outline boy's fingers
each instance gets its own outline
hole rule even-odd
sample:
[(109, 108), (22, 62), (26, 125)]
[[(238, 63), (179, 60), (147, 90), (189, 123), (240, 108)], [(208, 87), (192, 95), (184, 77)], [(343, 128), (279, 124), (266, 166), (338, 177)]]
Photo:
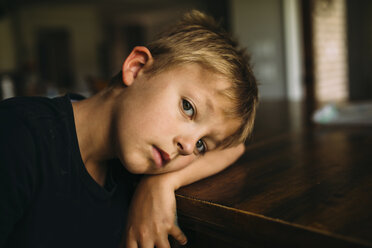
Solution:
[(126, 245), (125, 247), (119, 247), (122, 248), (138, 248), (137, 242), (133, 240), (129, 241), (128, 242), (127, 240)]
[(138, 241), (138, 244), (135, 245), (137, 245), (136, 248), (154, 248), (155, 246), (154, 242), (151, 240), (145, 240), (141, 241)]
[(181, 245), (185, 245), (187, 243), (187, 239), (186, 237), (179, 227), (175, 225), (174, 224), (169, 233), (169, 234), (173, 236)]
[(156, 248), (171, 248), (168, 238), (168, 236), (164, 237), (162, 239), (158, 239), (158, 240), (155, 245), (156, 245)]

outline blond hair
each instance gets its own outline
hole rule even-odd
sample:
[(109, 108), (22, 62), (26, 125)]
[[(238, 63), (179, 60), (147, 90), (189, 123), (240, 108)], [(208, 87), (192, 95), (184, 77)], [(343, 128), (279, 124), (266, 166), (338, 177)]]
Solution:
[(181, 20), (161, 34), (159, 38), (150, 43), (147, 47), (150, 51), (153, 57), (154, 61), (151, 67), (144, 72), (151, 76), (180, 65), (190, 63), (196, 63), (224, 77), (231, 83), (231, 87), (223, 93), (230, 99), (234, 107), (227, 111), (229, 115), (242, 120), (240, 127), (232, 136), (228, 137), (222, 142), (224, 147), (238, 144), (245, 141), (253, 129), (256, 110), (258, 102), (258, 90), (256, 80), (249, 64), (249, 58), (244, 49), (240, 48), (237, 42), (225, 31), (219, 26), (213, 18), (197, 10), (194, 10), (185, 14)]

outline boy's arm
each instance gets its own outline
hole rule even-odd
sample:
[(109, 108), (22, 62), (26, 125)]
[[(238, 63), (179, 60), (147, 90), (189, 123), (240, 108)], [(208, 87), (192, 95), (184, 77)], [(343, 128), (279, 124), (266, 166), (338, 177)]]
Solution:
[(215, 174), (221, 171), (226, 168), (234, 162), (243, 154), (245, 149), (244, 144), (237, 145), (238, 146), (221, 150), (217, 150), (209, 152), (181, 170), (176, 171), (160, 175), (164, 178), (161, 180), (167, 180), (167, 184), (173, 185), (175, 191), (176, 190), (181, 187), (192, 183)]
[(186, 244), (187, 240), (185, 236), (177, 225), (175, 221), (176, 204), (174, 192), (176, 189), (217, 173), (221, 171), (237, 160), (244, 152), (244, 145), (241, 144), (235, 147), (222, 150), (211, 151), (196, 160), (186, 167), (180, 170), (168, 173), (157, 175), (144, 177), (141, 181), (137, 188), (131, 203), (126, 233), (126, 241), (125, 243), (127, 248), (147, 247), (152, 247), (156, 246), (158, 248), (169, 247), (168, 234), (171, 235), (182, 244)]

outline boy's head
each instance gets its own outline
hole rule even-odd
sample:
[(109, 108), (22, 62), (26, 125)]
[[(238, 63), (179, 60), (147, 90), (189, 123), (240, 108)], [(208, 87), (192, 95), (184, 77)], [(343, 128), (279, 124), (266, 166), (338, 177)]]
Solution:
[(232, 118), (241, 120), (241, 124), (237, 131), (232, 135), (224, 140), (222, 146), (226, 147), (232, 145), (244, 142), (252, 131), (254, 122), (256, 109), (258, 102), (258, 92), (256, 80), (249, 64), (249, 58), (244, 49), (240, 48), (235, 40), (215, 22), (213, 18), (206, 15), (199, 11), (193, 10), (183, 16), (181, 20), (161, 34), (156, 40), (147, 45), (147, 47), (151, 53), (153, 61), (149, 67), (145, 68), (144, 73), (151, 77), (175, 67), (193, 63), (197, 64), (212, 72), (224, 77), (227, 81), (231, 82), (231, 86), (221, 92), (232, 103), (232, 107), (225, 110), (225, 114)]
[(175, 66), (191, 63), (196, 63), (224, 77), (231, 82), (231, 87), (223, 93), (232, 102), (234, 107), (231, 109), (226, 109), (226, 114), (233, 118), (238, 118), (242, 120), (242, 124), (235, 134), (229, 137), (225, 140), (224, 145), (227, 146), (243, 142), (252, 131), (255, 115), (255, 111), (258, 101), (258, 91), (256, 81), (250, 66), (248, 57), (244, 49), (239, 48), (237, 42), (215, 22), (213, 18), (206, 15), (198, 11), (194, 10), (184, 15), (180, 22), (161, 34), (160, 38), (149, 44), (148, 47), (152, 55), (154, 62), (147, 72), (152, 75), (156, 74)]
[[(120, 74), (114, 78), (112, 87), (115, 97), (113, 102), (117, 103), (114, 110), (116, 146), (117, 154), (127, 169), (133, 173), (143, 173), (148, 174), (161, 173), (183, 168), (199, 155), (211, 150), (235, 145), (243, 142), (252, 130), (258, 98), (256, 81), (248, 64), (248, 59), (244, 51), (209, 17), (197, 11), (193, 11), (185, 15), (181, 21), (162, 34), (159, 38), (145, 47), (135, 47), (124, 63)], [(122, 84), (130, 87), (123, 89)]]

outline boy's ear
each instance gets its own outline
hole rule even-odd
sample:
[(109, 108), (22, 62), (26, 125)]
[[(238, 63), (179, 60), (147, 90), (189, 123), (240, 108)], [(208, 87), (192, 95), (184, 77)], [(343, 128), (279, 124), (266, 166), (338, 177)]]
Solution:
[(123, 82), (126, 86), (130, 86), (131, 85), (141, 69), (146, 65), (152, 63), (152, 56), (149, 50), (145, 47), (141, 46), (136, 46), (132, 51), (126, 59), (123, 64), (122, 69), (122, 76)]

